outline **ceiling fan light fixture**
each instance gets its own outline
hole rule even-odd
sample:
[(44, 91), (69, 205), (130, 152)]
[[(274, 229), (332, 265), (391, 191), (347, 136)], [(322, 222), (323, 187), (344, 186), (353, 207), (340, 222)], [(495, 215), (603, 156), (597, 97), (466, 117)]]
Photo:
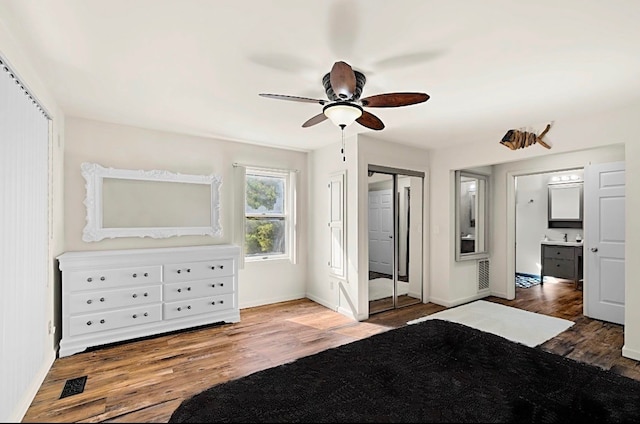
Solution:
[(326, 105), (323, 109), (323, 113), (336, 125), (342, 129), (351, 124), (357, 119), (361, 117), (363, 113), (363, 108), (356, 104), (348, 102), (337, 102)]

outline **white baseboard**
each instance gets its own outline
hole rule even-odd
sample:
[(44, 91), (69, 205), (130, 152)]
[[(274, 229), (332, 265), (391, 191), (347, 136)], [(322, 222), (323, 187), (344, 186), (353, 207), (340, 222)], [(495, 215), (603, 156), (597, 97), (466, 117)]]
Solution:
[(640, 351), (628, 348), (625, 346), (623, 346), (622, 351), (622, 356), (628, 358), (638, 361), (640, 361)]

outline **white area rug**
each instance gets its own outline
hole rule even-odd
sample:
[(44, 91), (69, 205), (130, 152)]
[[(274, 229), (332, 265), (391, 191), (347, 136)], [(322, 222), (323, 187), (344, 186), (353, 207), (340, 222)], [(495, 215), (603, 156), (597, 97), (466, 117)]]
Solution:
[(431, 319), (440, 319), (455, 322), (503, 337), (512, 341), (534, 347), (543, 343), (574, 325), (574, 322), (503, 305), (491, 302), (480, 300), (455, 307), (408, 322), (407, 324), (413, 324)]
[[(393, 280), (386, 278), (377, 278), (369, 281), (369, 300), (377, 300), (392, 296), (392, 292)], [(409, 283), (400, 281), (398, 281), (397, 287), (398, 291), (398, 295), (403, 295), (408, 293)]]

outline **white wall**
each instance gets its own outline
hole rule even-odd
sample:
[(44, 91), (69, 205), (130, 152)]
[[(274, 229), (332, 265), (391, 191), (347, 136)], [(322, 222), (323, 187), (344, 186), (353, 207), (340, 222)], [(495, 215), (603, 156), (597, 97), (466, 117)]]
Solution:
[[(287, 260), (246, 262), (244, 269), (239, 271), (239, 304), (241, 308), (305, 297), (305, 281), (307, 273), (307, 162), (306, 153), (207, 138), (189, 136), (76, 118), (68, 118), (66, 128), (65, 171), (65, 231), (66, 251), (148, 248), (231, 243), (233, 239), (233, 223), (235, 219), (233, 207), (233, 163), (299, 170), (298, 187), (298, 264), (294, 265)], [(220, 211), (223, 234), (220, 238), (205, 236), (191, 236), (171, 237), (162, 239), (130, 237), (103, 240), (96, 242), (83, 242), (82, 232), (85, 225), (86, 209), (83, 203), (86, 194), (85, 181), (81, 174), (80, 166), (82, 162), (94, 162), (104, 166), (124, 169), (165, 170), (178, 173), (204, 175), (217, 174), (222, 177)], [(180, 199), (167, 199), (169, 203)]]
[[(354, 215), (357, 205), (353, 199), (357, 183), (357, 138), (352, 136), (345, 139), (345, 162), (340, 153), (341, 144), (337, 143), (310, 152), (308, 158), (309, 180), (309, 232), (309, 270), (306, 291), (307, 297), (329, 308), (340, 312), (355, 319), (358, 312), (355, 302), (357, 298), (357, 288), (352, 282), (353, 275), (357, 275), (357, 232), (353, 230), (351, 222), (358, 217)], [(345, 185), (346, 193), (346, 278), (330, 277), (329, 272), (330, 251), (329, 212), (330, 203), (328, 186), (330, 175), (346, 169)]]
[[(312, 300), (359, 320), (368, 319), (368, 168), (369, 164), (425, 172), (424, 197), (428, 200), (428, 151), (387, 142), (361, 135), (350, 137), (346, 142), (346, 162), (342, 161), (337, 143), (314, 151), (309, 154), (310, 194), (310, 238), (309, 251), (314, 253), (310, 256), (307, 296)], [(343, 281), (329, 277), (327, 264), (328, 260), (329, 232), (327, 228), (327, 220), (329, 204), (327, 185), (330, 173), (347, 169), (347, 278)], [(418, 237), (424, 241), (422, 258), (424, 263), (421, 271), (424, 296), (428, 298), (428, 238)], [(424, 232), (423, 227), (428, 221), (428, 204), (425, 203), (422, 217), (423, 223), (412, 222), (413, 231), (422, 236)], [(413, 191), (412, 201), (421, 199)], [(411, 268), (417, 265), (412, 256)], [(415, 252), (417, 247), (412, 244), (412, 248)]]
[[(15, 284), (15, 293), (21, 293), (28, 287), (41, 287), (43, 290), (31, 290), (11, 300), (7, 305), (12, 310), (6, 311), (6, 316), (20, 316), (17, 311), (29, 310), (34, 305), (47, 305), (46, 310), (32, 314), (33, 320), (23, 324), (28, 330), (29, 340), (26, 344), (10, 338), (3, 331), (2, 342), (11, 345), (17, 356), (20, 352), (31, 353), (22, 356), (33, 359), (33, 352), (41, 352), (37, 360), (22, 367), (0, 357), (0, 392), (4, 398), (0, 401), (0, 422), (20, 422), (55, 359), (56, 351), (56, 337), (48, 332), (48, 324), (55, 321), (56, 309), (55, 294), (57, 290), (56, 275), (53, 271), (54, 257), (63, 250), (63, 204), (62, 199), (64, 123), (64, 115), (50, 92), (42, 82), (25, 53), (27, 49), (14, 39), (4, 25), (0, 22), (0, 54), (9, 64), (21, 81), (38, 100), (47, 111), (52, 119), (49, 150), (49, 243), (48, 254), (50, 266), (47, 281), (32, 282), (10, 281), (3, 281), (3, 284)], [(12, 324), (1, 322), (0, 328)], [(0, 4), (0, 16), (5, 5)]]
[[(553, 147), (549, 150), (536, 145), (523, 149), (512, 151), (499, 144), (502, 134), (481, 133), (470, 136), (464, 148), (454, 147), (431, 152), (431, 264), (431, 301), (447, 306), (463, 303), (473, 298), (476, 292), (475, 281), (475, 263), (455, 263), (453, 248), (450, 243), (453, 238), (453, 170), (495, 164), (505, 164), (495, 167), (492, 179), (491, 254), (491, 294), (513, 299), (515, 288), (511, 283), (515, 267), (515, 259), (512, 250), (515, 240), (514, 210), (508, 210), (507, 195), (514, 196), (513, 188), (509, 194), (507, 173), (524, 174), (582, 167), (590, 162), (604, 162), (620, 160), (622, 147), (618, 147), (609, 153), (598, 151), (577, 153), (588, 149), (623, 143), (627, 170), (627, 216), (634, 216), (632, 208), (640, 203), (640, 185), (635, 182), (640, 176), (640, 149), (636, 148), (640, 124), (640, 101), (624, 107), (616, 108), (603, 113), (556, 121), (545, 138)], [(626, 260), (626, 270), (625, 347), (623, 352), (640, 360), (640, 286), (634, 284), (633, 276), (640, 272), (640, 264), (632, 260)], [(640, 253), (640, 235), (636, 221), (628, 218), (626, 232), (626, 248), (627, 258), (639, 257)], [(575, 152), (578, 156), (557, 154)]]

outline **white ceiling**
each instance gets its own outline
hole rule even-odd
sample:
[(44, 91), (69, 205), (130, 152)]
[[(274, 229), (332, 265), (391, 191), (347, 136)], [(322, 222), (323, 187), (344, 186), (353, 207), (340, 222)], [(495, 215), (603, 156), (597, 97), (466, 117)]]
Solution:
[(499, 139), (510, 128), (544, 127), (545, 123), (583, 113), (598, 111), (635, 101), (640, 95), (640, 1), (598, 0), (467, 0), (269, 0), (0, 0), (0, 21), (28, 53), (33, 66), (54, 94), (66, 115), (168, 131), (297, 149), (308, 150), (340, 141), (340, 130), (328, 121), (303, 129), (301, 124), (321, 111), (322, 105), (261, 98), (257, 93), (272, 93), (326, 99), (321, 80), (336, 61), (343, 60), (368, 78), (361, 97), (388, 92), (425, 92), (432, 97), (425, 103), (399, 108), (368, 108), (387, 125), (383, 131), (372, 131), (355, 123), (345, 130), (345, 136), (365, 132), (377, 138), (430, 148), (462, 143), (469, 132), (494, 131)]

